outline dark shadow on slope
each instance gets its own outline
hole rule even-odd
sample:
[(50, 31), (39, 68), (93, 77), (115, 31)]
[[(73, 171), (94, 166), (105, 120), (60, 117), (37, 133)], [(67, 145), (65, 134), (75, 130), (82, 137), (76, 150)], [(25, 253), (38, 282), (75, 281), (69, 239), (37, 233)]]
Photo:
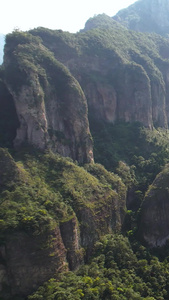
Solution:
[(13, 141), (16, 135), (16, 131), (19, 126), (19, 121), (17, 115), (13, 98), (9, 92), (5, 85), (1, 80), (0, 83), (0, 147), (9, 147), (9, 148), (13, 147)]

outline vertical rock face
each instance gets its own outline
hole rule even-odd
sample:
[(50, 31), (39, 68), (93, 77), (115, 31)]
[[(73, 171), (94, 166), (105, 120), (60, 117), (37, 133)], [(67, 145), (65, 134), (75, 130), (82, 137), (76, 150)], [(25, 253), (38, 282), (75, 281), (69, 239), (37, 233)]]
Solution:
[(141, 122), (147, 127), (151, 128), (153, 123), (152, 116), (152, 105), (151, 92), (150, 81), (146, 73), (142, 67), (138, 65), (126, 65), (118, 70), (117, 75), (116, 84), (116, 88), (118, 92), (117, 101), (117, 115), (119, 120), (123, 120), (129, 123), (131, 120)]
[(169, 214), (168, 216), (169, 208), (169, 193), (168, 189), (169, 173), (169, 165), (167, 165), (162, 172), (158, 175), (153, 183), (150, 187), (146, 195), (141, 209), (140, 224), (140, 234), (142, 238), (150, 247), (154, 247), (163, 246), (169, 238)]
[[(169, 117), (168, 107), (169, 99), (167, 74), (169, 69), (167, 62), (169, 45), (167, 40), (161, 37), (149, 36), (139, 33), (129, 31), (118, 23), (107, 16), (100, 15), (88, 21), (84, 30), (77, 35), (73, 35), (58, 31), (53, 32), (40, 27), (30, 33), (41, 37), (45, 46), (50, 48), (53, 52), (56, 58), (64, 64), (71, 72), (81, 85), (87, 99), (89, 112), (95, 118), (108, 122), (113, 122), (121, 120), (129, 122), (137, 121), (150, 128), (157, 126), (167, 128)], [(143, 3), (146, 5), (145, 1), (139, 1), (135, 4)], [(164, 66), (166, 61), (166, 68)]]
[(23, 232), (16, 232), (6, 238), (5, 247), (4, 251), (1, 247), (1, 257), (4, 262), (5, 273), (4, 273), (7, 278), (5, 283), (5, 276), (2, 282), (10, 286), (9, 292), (10, 295), (18, 295), (23, 296), (27, 295), (32, 292), (33, 289), (37, 289), (43, 282), (49, 280), (55, 274), (63, 270), (66, 262), (66, 251), (63, 244), (59, 229), (57, 227), (51, 234), (47, 236), (43, 235), (37, 236), (32, 236)]
[[(158, 91), (153, 95), (157, 94), (156, 95), (155, 99), (157, 99), (157, 104), (159, 100), (161, 98), (157, 96), (162, 96), (164, 100), (160, 106), (158, 103), (157, 108), (158, 113), (159, 115), (159, 110), (162, 110), (166, 113), (165, 114), (162, 120), (169, 124), (169, 64), (167, 60), (168, 60), (169, 56), (168, 55), (168, 50), (167, 53), (163, 53), (163, 56), (167, 59), (165, 62), (160, 60), (158, 63), (158, 66), (163, 75), (164, 84), (161, 87), (160, 84), (156, 85), (154, 83), (154, 91)], [(159, 106), (159, 109), (158, 108)]]
[[(151, 91), (150, 79), (142, 66), (135, 64), (126, 64), (121, 62), (114, 68), (113, 62), (108, 60), (107, 58), (101, 59), (94, 64), (95, 59), (93, 59), (93, 63), (89, 63), (90, 58), (85, 57), (86, 60), (81, 62), (81, 66), (79, 60), (73, 62), (72, 60), (64, 62), (76, 77), (81, 85), (87, 98), (89, 110), (92, 116), (99, 120), (114, 123), (115, 121), (122, 120), (128, 122), (133, 122), (137, 121), (144, 124), (144, 126), (151, 128), (156, 118), (159, 126), (166, 126), (164, 115), (164, 111), (159, 111), (157, 108), (158, 114), (162, 117), (159, 122), (159, 116), (153, 118), (152, 105), (152, 97), (153, 87)], [(158, 107), (159, 102), (156, 106), (154, 102), (154, 107)], [(160, 102), (162, 97), (158, 98)], [(77, 75), (77, 69), (79, 70)]]
[(20, 123), (14, 143), (16, 148), (25, 143), (33, 145), (41, 149), (50, 149), (55, 152), (59, 152), (62, 156), (68, 156), (80, 162), (91, 162), (93, 158), (92, 149), (92, 145), (87, 116), (87, 106), (85, 97), (77, 81), (71, 75), (67, 69), (63, 65), (56, 61), (52, 54), (47, 49), (43, 47), (37, 39), (30, 35), (25, 33), (17, 33), (8, 36), (5, 51), (4, 61), (5, 71), (5, 82), (14, 100), (18, 117)]
[(115, 89), (110, 84), (106, 84), (94, 82), (89, 82), (84, 88), (85, 94), (88, 100), (89, 98), (90, 100), (89, 104), (88, 102), (89, 108), (89, 109), (92, 113), (93, 117), (110, 122), (114, 122), (116, 120), (117, 108), (117, 98)]
[(10, 147), (13, 145), (13, 141), (16, 136), (16, 132), (18, 127), (19, 127), (19, 121), (16, 112), (14, 101), (12, 96), (9, 92), (4, 83), (0, 79), (0, 146), (3, 146)]
[(60, 225), (60, 229), (63, 241), (64, 244), (67, 250), (67, 259), (69, 263), (69, 266), (70, 270), (73, 270), (77, 268), (83, 261), (83, 252), (81, 248), (80, 237), (80, 230), (78, 224), (78, 222), (76, 218), (74, 218), (70, 220), (62, 223)]

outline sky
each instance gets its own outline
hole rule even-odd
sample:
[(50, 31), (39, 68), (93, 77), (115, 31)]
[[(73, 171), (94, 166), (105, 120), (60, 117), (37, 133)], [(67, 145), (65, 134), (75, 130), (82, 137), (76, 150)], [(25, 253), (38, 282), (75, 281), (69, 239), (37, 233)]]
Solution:
[(71, 32), (76, 32), (84, 28), (85, 23), (89, 18), (101, 13), (104, 13), (110, 16), (114, 16), (119, 10), (128, 6), (135, 2), (137, 0), (82, 0), (44, 0), (2, 0), (1, 5), (0, 29), (0, 33), (6, 34), (11, 32), (15, 29), (19, 29), (24, 31), (35, 28), (40, 26), (52, 29), (60, 29)]

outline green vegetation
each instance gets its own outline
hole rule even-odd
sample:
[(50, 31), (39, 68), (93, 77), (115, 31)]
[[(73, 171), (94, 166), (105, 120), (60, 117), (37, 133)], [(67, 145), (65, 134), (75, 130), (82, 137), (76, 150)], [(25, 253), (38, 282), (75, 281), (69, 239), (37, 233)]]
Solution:
[(4, 75), (8, 83), (17, 94), (20, 91), (21, 87), (28, 83), (33, 89), (34, 85), (33, 79), (31, 74), (36, 74), (39, 78), (42, 88), (45, 88), (49, 82), (53, 87), (57, 86), (57, 93), (60, 98), (62, 94), (65, 89), (69, 91), (70, 86), (73, 86), (75, 90), (79, 87), (74, 80), (66, 67), (58, 61), (55, 58), (52, 52), (51, 52), (41, 44), (41, 39), (30, 34), (31, 33), (16, 31), (6, 36), (6, 43), (5, 47), (7, 55), (12, 60), (12, 64), (6, 64)]
[[(51, 153), (41, 154), (36, 152), (32, 155), (17, 153), (16, 163), (3, 149), (1, 150), (2, 158), (1, 165), (3, 168), (0, 175), (9, 179), (4, 184), (1, 192), (0, 213), (0, 226), (1, 232), (5, 234), (6, 230), (25, 229), (35, 234), (53, 228), (59, 222), (63, 222), (74, 217), (74, 212), (78, 215), (82, 209), (89, 209), (91, 212), (91, 216), (97, 224), (96, 231), (107, 232), (107, 225), (104, 216), (106, 213), (106, 218), (111, 219), (112, 205), (113, 201), (119, 197), (113, 189), (118, 185), (119, 194), (121, 195), (121, 206), (125, 209), (125, 187), (118, 176), (108, 173), (102, 166), (102, 170), (106, 173), (107, 178), (105, 177), (104, 182), (91, 175), (83, 168), (76, 165), (70, 160)], [(5, 168), (3, 166), (4, 156), (6, 157)], [(14, 168), (15, 174), (11, 173)], [(103, 221), (100, 220), (102, 215)], [(17, 157), (20, 157), (18, 162)], [(13, 174), (11, 179), (10, 174)], [(117, 222), (117, 227), (120, 225)], [(97, 170), (97, 166), (94, 168)]]
[[(103, 236), (96, 244), (90, 263), (80, 267), (78, 271), (59, 274), (41, 287), (27, 299), (66, 300), (81, 299), (96, 300), (100, 299), (125, 300), (160, 300), (169, 298), (169, 267), (168, 258), (161, 262), (135, 241), (139, 209), (146, 191), (164, 165), (169, 162), (169, 130), (156, 128), (150, 130), (142, 127), (141, 124), (118, 122), (113, 124), (94, 119), (92, 114), (92, 110), (89, 106), (90, 127), (94, 143), (94, 150), (95, 164), (89, 164), (80, 167), (70, 159), (49, 152), (41, 153), (27, 148), (19, 152), (12, 151), (11, 157), (6, 149), (0, 149), (0, 228), (1, 244), (5, 243), (5, 236), (16, 231), (23, 231), (35, 236), (44, 233), (48, 233), (59, 225), (76, 217), (81, 233), (81, 242), (88, 260), (88, 243), (93, 247), (94, 242)], [(75, 57), (80, 65), (81, 57), (87, 59), (79, 72), (74, 66), (74, 72), (82, 81), (82, 85), (89, 83), (106, 83), (111, 85), (115, 90), (117, 94), (121, 92), (121, 80), (124, 70), (139, 80), (141, 73), (146, 78), (149, 84), (158, 84), (164, 92), (165, 84), (162, 71), (169, 62), (165, 55), (160, 56), (164, 46), (169, 49), (169, 41), (155, 35), (151, 36), (129, 31), (105, 15), (89, 20), (84, 31), (74, 34), (40, 28), (25, 33), (17, 31), (6, 36), (6, 46), (5, 50), (12, 63), (6, 60), (6, 68), (0, 70), (0, 77), (5, 79), (17, 95), (24, 84), (33, 88), (37, 79), (44, 96), (49, 83), (60, 102), (58, 106), (66, 121), (70, 119), (73, 124), (77, 116), (72, 108), (72, 116), (66, 110), (70, 93), (73, 94), (71, 105), (75, 108), (74, 95), (72, 91), (82, 93), (80, 86), (65, 66), (56, 59), (72, 62)], [(0, 146), (12, 147), (12, 141), (15, 135), (18, 123), (15, 113), (5, 108), (5, 103), (11, 100), (8, 92), (0, 80), (0, 89), (3, 93), (2, 108), (4, 115), (0, 116)], [(136, 212), (128, 211), (123, 227), (124, 232), (129, 236), (132, 242), (132, 248), (128, 239), (120, 235), (104, 235), (108, 233), (119, 232), (126, 213), (126, 191), (132, 194), (133, 208)], [(56, 137), (59, 142), (66, 143), (70, 142), (61, 131), (48, 128), (49, 137)], [(88, 67), (93, 59), (97, 61), (100, 56), (101, 64), (93, 71)], [(85, 98), (81, 97), (84, 105), (79, 110), (83, 117), (86, 112)], [(41, 95), (36, 101), (44, 101)], [(102, 74), (102, 69), (107, 70), (106, 74)], [(7, 119), (11, 119), (7, 125)]]
[(76, 299), (95, 300), (109, 299), (116, 300), (161, 300), (168, 299), (169, 295), (169, 284), (168, 286), (169, 274), (168, 272), (169, 266), (168, 260), (160, 262), (157, 257), (150, 255), (144, 247), (137, 244), (133, 245), (135, 250), (133, 251), (127, 238), (120, 235), (114, 236), (108, 235), (110, 236), (105, 236), (95, 244), (95, 254), (91, 260), (90, 264), (82, 266), (77, 272), (71, 272), (60, 274), (54, 279), (49, 280), (32, 295), (27, 298), (30, 300), (38, 300), (42, 299), (51, 300), (72, 300)]
[(163, 7), (162, 7), (160, 2), (158, 2), (154, 6), (154, 2), (150, 0), (149, 1), (143, 0), (141, 1), (137, 1), (133, 4), (126, 8), (119, 11), (114, 17), (115, 21), (116, 20), (126, 27), (133, 30), (144, 32), (155, 32), (159, 34), (163, 35), (167, 37), (169, 32), (168, 30), (168, 26), (167, 22), (163, 21), (163, 23), (158, 20), (165, 20), (165, 15), (167, 12), (168, 6), (167, 8), (167, 3), (163, 3)]
[(116, 172), (123, 180), (126, 185), (130, 187), (134, 185), (136, 190), (140, 191), (144, 194), (148, 187), (152, 182), (165, 164), (169, 161), (169, 134), (168, 130), (158, 128), (151, 130), (144, 128), (139, 123), (119, 123), (113, 124), (101, 122), (91, 119), (90, 126), (94, 142), (94, 153), (95, 161), (104, 165), (107, 170)]
[(149, 76), (163, 82), (160, 70), (159, 62), (168, 64), (168, 58), (166, 49), (168, 49), (169, 45), (168, 40), (155, 34), (146, 34), (127, 30), (127, 29), (107, 15), (103, 14), (90, 19), (87, 21), (85, 29), (76, 34), (72, 34), (58, 30), (55, 31), (44, 28), (38, 28), (30, 31), (31, 34), (41, 38), (44, 45), (52, 51), (57, 59), (64, 61), (71, 57), (74, 58), (80, 57), (82, 59), (88, 55), (96, 57), (97, 54), (101, 60), (103, 57), (108, 61), (111, 68), (111, 73), (117, 66), (117, 62), (122, 65), (128, 63), (134, 62), (143, 66)]
[[(39, 234), (41, 232), (52, 229), (56, 226), (56, 222), (63, 219), (68, 214), (70, 219), (73, 214), (71, 208), (67, 208), (63, 201), (62, 197), (59, 192), (55, 193), (49, 189), (46, 183), (38, 176), (39, 172), (37, 165), (35, 160), (28, 156), (27, 160), (27, 164), (28, 165), (24, 166), (23, 162), (19, 161), (16, 164), (9, 156), (8, 159), (9, 161), (5, 172), (7, 177), (14, 167), (17, 171), (13, 177), (13, 178), (9, 180), (3, 189), (1, 193), (1, 201), (0, 226), (1, 234), (5, 235), (6, 231), (10, 230), (22, 229), (27, 230), (35, 234)], [(32, 161), (29, 167), (29, 159)], [(12, 168), (11, 165), (10, 160), (12, 163)]]

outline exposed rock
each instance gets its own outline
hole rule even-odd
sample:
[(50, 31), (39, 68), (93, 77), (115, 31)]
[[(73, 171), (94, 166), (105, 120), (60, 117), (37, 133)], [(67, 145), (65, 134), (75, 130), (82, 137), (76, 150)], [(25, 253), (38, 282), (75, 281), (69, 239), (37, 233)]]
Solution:
[(168, 187), (169, 177), (169, 164), (164, 169), (156, 178), (153, 183), (149, 188), (142, 205), (141, 210), (139, 229), (140, 235), (145, 242), (151, 247), (160, 247), (164, 245), (169, 238), (169, 214), (168, 216), (169, 208), (169, 191)]
[(21, 231), (19, 232), (14, 232), (13, 234), (6, 236), (5, 243), (5, 249), (1, 255), (4, 263), (2, 265), (0, 269), (1, 279), (2, 279), (1, 283), (2, 287), (1, 289), (2, 295), (6, 292), (3, 289), (4, 282), (8, 287), (8, 296), (26, 296), (34, 290), (38, 288), (44, 282), (63, 270), (64, 269), (65, 271), (67, 267), (66, 262), (66, 251), (63, 244), (59, 229), (57, 227), (54, 231), (49, 234), (45, 235), (33, 236)]
[[(87, 114), (87, 106), (85, 97), (77, 81), (71, 75), (67, 69), (63, 65), (56, 61), (52, 54), (35, 39), (31, 35), (22, 33), (16, 33), (16, 36), (9, 35), (5, 49), (4, 65), (5, 67), (5, 82), (14, 100), (20, 124), (14, 143), (16, 148), (25, 143), (30, 144), (41, 149), (52, 149), (52, 151), (57, 152), (64, 156), (68, 156), (80, 162), (90, 162), (93, 160), (92, 147), (92, 143), (89, 128)], [(15, 39), (15, 45), (12, 44), (12, 39)]]
[(67, 67), (79, 82), (86, 96), (88, 104), (90, 116), (97, 119), (113, 123), (120, 120), (130, 122), (137, 121), (149, 128), (160, 126), (167, 128), (169, 119), (168, 102), (169, 104), (168, 83), (166, 75), (169, 69), (166, 63), (165, 72), (163, 66), (167, 60), (167, 53), (169, 45), (168, 41), (161, 37), (157, 38), (151, 35), (147, 36), (140, 33), (134, 33), (129, 31), (112, 19), (105, 15), (100, 15), (88, 21), (90, 26), (86, 25), (85, 30), (77, 35), (73, 35), (58, 31), (52, 31), (41, 28), (35, 29), (30, 33), (41, 37), (45, 46), (50, 48), (54, 53), (55, 57)]
[(79, 265), (83, 263), (84, 259), (84, 254), (80, 244), (80, 231), (77, 219), (75, 218), (72, 219), (64, 222), (63, 221), (60, 225), (60, 229), (63, 241), (64, 244), (67, 250), (67, 261), (69, 262), (69, 266), (70, 270), (73, 270), (80, 266)]
[(16, 135), (17, 128), (19, 127), (19, 121), (16, 112), (16, 110), (12, 95), (9, 92), (5, 84), (0, 80), (0, 146), (3, 147), (12, 147), (13, 145), (13, 140), (15, 139)]
[[(9, 154), (7, 150), (0, 149), (0, 194), (1, 198), (0, 207), (0, 232), (2, 239), (2, 244), (0, 247), (0, 296), (4, 299), (16, 296), (26, 296), (38, 288), (38, 286), (64, 269), (76, 270), (86, 259), (88, 261), (93, 251), (94, 243), (104, 234), (115, 232), (119, 232), (122, 226), (126, 209), (126, 187), (118, 176), (105, 170), (103, 166), (99, 166), (94, 164), (86, 165), (93, 175), (88, 172), (83, 168), (76, 165), (71, 161), (53, 153), (40, 154), (35, 156), (26, 154), (21, 162), (16, 162)], [(97, 178), (96, 174), (100, 174)]]

